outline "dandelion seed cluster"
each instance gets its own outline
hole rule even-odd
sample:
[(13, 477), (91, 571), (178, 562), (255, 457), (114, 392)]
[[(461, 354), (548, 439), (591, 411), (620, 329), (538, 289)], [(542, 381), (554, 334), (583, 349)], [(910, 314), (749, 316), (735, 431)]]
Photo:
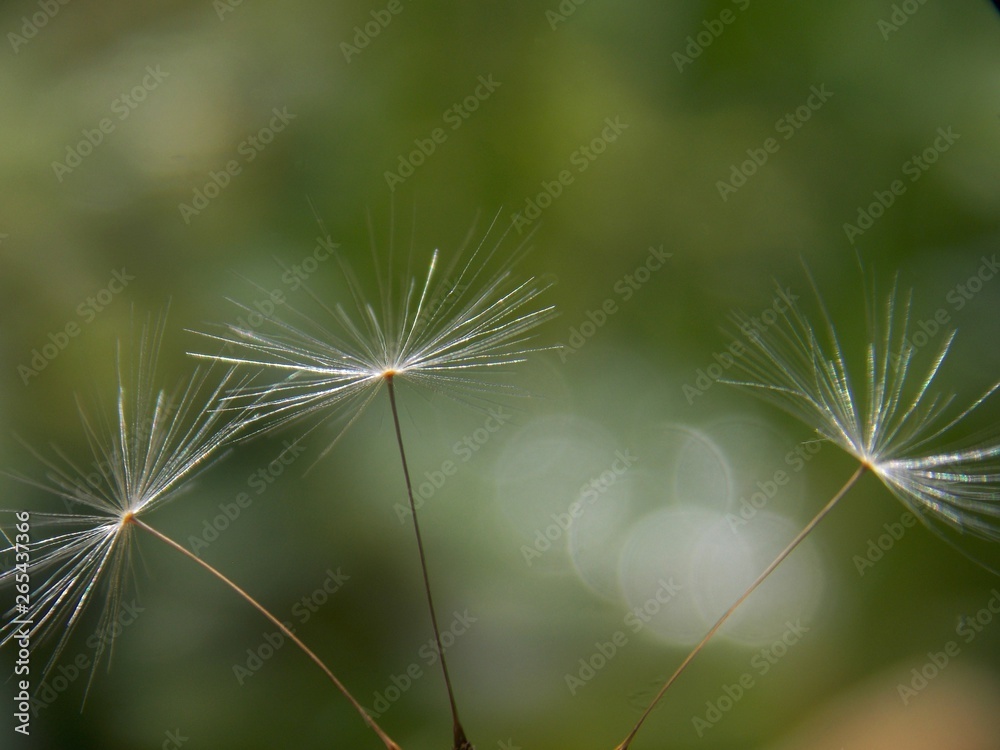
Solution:
[[(554, 315), (554, 307), (538, 304), (549, 283), (535, 278), (516, 280), (511, 269), (525, 248), (521, 244), (508, 256), (500, 250), (511, 228), (498, 232), (495, 217), (481, 241), (466, 244), (446, 268), (435, 249), (424, 274), (395, 277), (392, 270), (376, 273), (378, 295), (374, 302), (332, 242), (328, 245), (345, 281), (349, 304), (333, 302), (302, 285), (321, 314), (317, 317), (289, 304), (257, 317), (261, 325), (232, 324), (202, 336), (222, 348), (193, 355), (212, 364), (169, 393), (154, 386), (165, 318), (145, 330), (134, 366), (119, 352), (115, 405), (111, 414), (94, 416), (81, 407), (82, 432), (97, 471), (88, 473), (69, 454), (53, 447), (51, 457), (27, 448), (47, 468), (45, 480), (12, 476), (63, 501), (67, 511), (32, 514), (32, 520), (52, 532), (31, 545), (29, 605), (11, 610), (0, 632), (0, 644), (56, 641), (46, 671), (55, 665), (90, 603), (103, 598), (98, 631), (93, 669), (112, 651), (131, 567), (135, 531), (142, 528), (197, 560), (192, 554), (144, 523), (146, 514), (176, 497), (225, 445), (296, 420), (316, 417), (312, 430), (329, 420), (348, 418), (319, 458), (323, 457), (385, 384), (390, 402), (433, 633), (427, 647), (437, 651), (451, 707), (455, 750), (472, 748), (459, 719), (434, 607), (394, 384), (403, 381), (482, 407), (498, 394), (520, 393), (512, 385), (488, 378), (547, 346), (535, 342), (536, 328)], [(934, 389), (956, 334), (950, 332), (925, 364), (911, 341), (911, 295), (900, 292), (896, 281), (880, 305), (871, 290), (860, 374), (813, 282), (819, 318), (807, 316), (797, 297), (789, 300), (765, 329), (740, 312), (731, 317), (746, 341), (734, 366), (744, 375), (727, 383), (750, 390), (784, 409), (859, 461), (859, 469), (716, 622), (657, 694), (618, 750), (627, 749), (646, 717), (680, 673), (741, 604), (807, 536), (865, 471), (873, 472), (903, 504), (943, 536), (942, 528), (1000, 542), (1000, 440), (996, 438), (942, 450), (938, 445), (1000, 388), (999, 382), (963, 408)], [(588, 530), (573, 512), (551, 514), (584, 576), (591, 574), (594, 589), (608, 589), (607, 581), (581, 562), (605, 563), (607, 521)], [(329, 670), (287, 627), (283, 632), (324, 670), (389, 750), (399, 748)], [(643, 518), (653, 549), (666, 538), (690, 542), (690, 533), (675, 528), (679, 517), (650, 514)], [(591, 486), (592, 501), (615, 484), (612, 500), (627, 487), (615, 483), (636, 458), (620, 451), (601, 487)], [(698, 568), (708, 576), (732, 550), (728, 535)], [(681, 590), (671, 580), (671, 595), (656, 595), (637, 609), (651, 618)], [(280, 628), (281, 623), (236, 585), (202, 562)], [(0, 572), (0, 585), (22, 581), (16, 565)], [(20, 535), (1, 553), (7, 558), (19, 552)], [(540, 536), (528, 562), (548, 549)], [(713, 615), (727, 604), (712, 602)], [(732, 586), (721, 588), (728, 603)]]
[(461, 251), (447, 268), (441, 269), (439, 251), (434, 251), (422, 283), (412, 276), (395, 283), (391, 273), (378, 276), (379, 303), (372, 302), (344, 258), (337, 256), (353, 305), (332, 304), (309, 292), (324, 321), (287, 305), (287, 316), (267, 315), (260, 329), (230, 324), (223, 333), (205, 335), (226, 345), (224, 353), (196, 353), (194, 357), (285, 374), (281, 382), (244, 388), (235, 398), (252, 401), (253, 422), (262, 421), (264, 429), (322, 412), (321, 422), (349, 413), (352, 422), (373, 399), (380, 386), (390, 379), (406, 381), (467, 401), (479, 401), (499, 392), (514, 393), (513, 387), (474, 376), (521, 362), (540, 347), (532, 345), (532, 330), (555, 314), (553, 306), (535, 307), (536, 300), (550, 284), (532, 278), (516, 281), (511, 269), (524, 244), (494, 271), (489, 270), (510, 228), (491, 241), (499, 219), (495, 218), (483, 238), (463, 259)]
[[(68, 455), (54, 448), (55, 459), (29, 449), (48, 469), (46, 482), (16, 474), (16, 478), (62, 499), (69, 511), (34, 515), (58, 530), (35, 543), (29, 568), (35, 579), (29, 606), (0, 630), (0, 645), (22, 638), (18, 631), (27, 620), (31, 645), (57, 636), (48, 669), (55, 664), (92, 600), (104, 596), (91, 675), (113, 646), (132, 557), (135, 530), (141, 528), (202, 565), (270, 620), (325, 672), (389, 750), (399, 748), (318, 657), (275, 617), (229, 579), (139, 518), (175, 497), (219, 449), (240, 435), (252, 434), (323, 409), (330, 411), (323, 419), (355, 407), (354, 421), (384, 382), (391, 401), (433, 630), (453, 714), (455, 750), (471, 748), (459, 721), (432, 599), (397, 411), (394, 381), (405, 380), (470, 402), (487, 402), (490, 395), (515, 389), (473, 377), (473, 373), (498, 370), (521, 361), (538, 347), (529, 345), (534, 328), (553, 315), (553, 308), (534, 305), (547, 283), (514, 280), (510, 269), (524, 245), (494, 270), (489, 270), (507, 232), (494, 242), (489, 240), (497, 221), (464, 260), (456, 259), (441, 277), (437, 250), (421, 283), (409, 276), (396, 285), (392, 276), (379, 277), (380, 307), (368, 301), (346, 262), (338, 256), (355, 308), (353, 315), (309, 292), (331, 319), (329, 327), (292, 310), (292, 323), (269, 314), (260, 321), (272, 330), (260, 332), (244, 324), (229, 326), (224, 334), (208, 336), (245, 353), (241, 357), (219, 352), (200, 357), (227, 366), (226, 374), (209, 386), (208, 371), (196, 371), (189, 382), (173, 394), (155, 389), (156, 361), (163, 335), (164, 318), (142, 338), (137, 369), (130, 370), (121, 353), (115, 415), (92, 418), (81, 408), (84, 435), (97, 471), (88, 474)], [(234, 380), (235, 368), (279, 371), (287, 377), (275, 384), (255, 385)], [(0, 585), (15, 580), (16, 567), (0, 573)], [(2, 554), (15, 553), (14, 541)]]
[[(935, 450), (938, 440), (948, 438), (955, 428), (997, 390), (999, 382), (966, 406), (955, 408), (955, 395), (935, 391), (936, 381), (956, 336), (953, 330), (925, 366), (918, 365), (917, 349), (910, 344), (912, 293), (901, 294), (896, 280), (879, 308), (872, 290), (868, 307), (868, 339), (863, 351), (865, 366), (860, 376), (852, 370), (836, 328), (816, 290), (820, 316), (818, 325), (812, 322), (797, 304), (789, 306), (779, 325), (754, 336), (739, 363), (747, 378), (732, 382), (748, 388), (782, 408), (850, 454), (880, 478), (899, 500), (929, 524), (942, 523), (956, 531), (995, 541), (1000, 538), (1000, 440), (994, 435), (975, 445), (952, 450)], [(733, 322), (742, 327), (746, 318), (736, 313)]]
[[(230, 372), (213, 382), (208, 371), (197, 371), (173, 393), (155, 389), (157, 362), (165, 319), (148, 327), (140, 340), (137, 364), (131, 365), (120, 349), (118, 356), (119, 379), (113, 415), (92, 414), (80, 405), (82, 429), (95, 470), (89, 472), (62, 450), (52, 447), (52, 458), (25, 446), (47, 469), (45, 481), (18, 474), (12, 476), (63, 501), (67, 511), (31, 514), (35, 526), (51, 529), (50, 535), (32, 541), (29, 572), (34, 583), (29, 610), (20, 617), (31, 622), (30, 635), (33, 646), (54, 637), (57, 642), (45, 671), (53, 668), (87, 607), (95, 598), (105, 597), (96, 633), (111, 633), (111, 637), (97, 637), (91, 675), (113, 645), (129, 571), (135, 532), (133, 521), (175, 498), (194, 475), (241, 427), (242, 417), (215, 409), (225, 389), (231, 385)], [(13, 621), (2, 629), (3, 645), (17, 636)], [(0, 573), (0, 584), (11, 582), (16, 569), (7, 569)], [(103, 593), (98, 585), (102, 580), (107, 583)]]

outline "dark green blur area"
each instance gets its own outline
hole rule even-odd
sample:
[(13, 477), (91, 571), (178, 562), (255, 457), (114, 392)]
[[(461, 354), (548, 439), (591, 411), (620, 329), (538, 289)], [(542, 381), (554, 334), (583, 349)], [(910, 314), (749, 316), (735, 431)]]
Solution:
[[(538, 332), (540, 344), (569, 343), (571, 351), (534, 354), (509, 379), (538, 397), (502, 403), (516, 414), (427, 499), (420, 513), (443, 624), (466, 612), (476, 620), (447, 653), (463, 720), (477, 748), (609, 748), (623, 739), (652, 683), (670, 673), (688, 650), (640, 632), (573, 695), (565, 679), (619, 628), (628, 607), (584, 587), (558, 548), (527, 566), (521, 548), (532, 541), (508, 519), (496, 469), (534, 420), (568, 414), (604, 431), (608, 459), (565, 479), (571, 491), (605, 471), (616, 448), (636, 450), (645, 469), (664, 461), (638, 440), (654, 424), (702, 427), (737, 414), (773, 425), (785, 441), (761, 479), (812, 432), (744, 393), (699, 378), (725, 351), (731, 311), (758, 315), (773, 305), (775, 281), (810, 303), (806, 264), (862, 365), (866, 282), (915, 290), (911, 321), (934, 352), (951, 326), (959, 332), (938, 386), (970, 402), (1000, 373), (1000, 283), (991, 274), (1000, 236), (1000, 16), (987, 2), (831, 3), (445, 3), (200, 2), (7, 2), (0, 14), (0, 466), (39, 478), (45, 469), (13, 436), (43, 450), (51, 442), (88, 464), (75, 398), (112, 406), (116, 342), (170, 306), (160, 374), (168, 386), (195, 367), (187, 351), (213, 351), (197, 334), (240, 314), (227, 298), (253, 305), (276, 288), (307, 304), (279, 267), (304, 263), (326, 230), (366, 286), (374, 283), (372, 256), (404, 273), (411, 248), (418, 279), (433, 248), (454, 252), (479, 214), (478, 235), (498, 211), (501, 225), (522, 214), (500, 254), (535, 230), (518, 272), (555, 282), (544, 297), (561, 315)], [(700, 737), (693, 722), (747, 669), (756, 649), (719, 642), (693, 664), (640, 735), (633, 748), (999, 747), (1000, 615), (966, 644), (955, 632), (990, 601), (1000, 582), (922, 528), (911, 530), (863, 576), (854, 561), (904, 510), (873, 477), (865, 477), (814, 535), (824, 588), (807, 637)], [(305, 425), (234, 447), (181, 497), (146, 519), (187, 546), (243, 494), (250, 501), (200, 553), (291, 623), (366, 706), (417, 670), (380, 721), (405, 750), (450, 747), (450, 725), (417, 566), (387, 399), (382, 396), (318, 464), (336, 430), (320, 427), (303, 441), (307, 451), (286, 468), (272, 463)], [(378, 748), (380, 744), (310, 662), (286, 643), (241, 683), (235, 671), (274, 629), (202, 570), (150, 538), (141, 538), (126, 601), (141, 609), (117, 640), (110, 670), (97, 672), (82, 712), (86, 676), (71, 679), (24, 739), (12, 730), (12, 651), (0, 655), (0, 748)], [(402, 389), (403, 422), (418, 480), (461, 455), (455, 447), (484, 424), (484, 416), (443, 396)], [(805, 523), (855, 469), (849, 456), (828, 447), (805, 470), (806, 498), (787, 512)], [(896, 686), (955, 639), (962, 653), (904, 707)], [(59, 509), (59, 502), (3, 477), (0, 508)], [(91, 608), (58, 665), (89, 658), (97, 611)], [(326, 298), (345, 294), (334, 261), (319, 263), (308, 284)], [(995, 397), (970, 420), (968, 431), (1000, 423)], [(659, 247), (672, 256), (661, 269), (637, 272)], [(348, 577), (335, 594), (313, 599), (337, 573)], [(32, 669), (38, 676), (48, 652), (41, 648)]]

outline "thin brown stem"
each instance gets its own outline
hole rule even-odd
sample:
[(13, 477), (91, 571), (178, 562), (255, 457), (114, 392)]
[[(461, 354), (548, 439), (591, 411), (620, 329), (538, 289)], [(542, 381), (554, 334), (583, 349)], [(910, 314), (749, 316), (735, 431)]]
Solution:
[(806, 537), (833, 508), (869, 467), (863, 462), (850, 478), (831, 499), (750, 585), (716, 622), (682, 662), (676, 670), (664, 684), (621, 744), (617, 745), (615, 750), (627, 750), (640, 728), (667, 691), (728, 619), (737, 609), (770, 575)]
[(418, 550), (426, 598), (439, 654), (441, 666), (450, 705), (453, 722), (454, 750), (472, 750), (473, 746), (469, 743), (459, 719), (456, 701), (446, 662), (430, 585), (423, 543), (418, 520), (412, 485), (404, 448), (398, 412), (392, 372), (385, 375), (402, 466), (406, 484), (410, 508)]
[(316, 654), (308, 647), (285, 625), (242, 588), (219, 571), (173, 540), (132, 515), (128, 515), (124, 522), (132, 524), (146, 531), (195, 562), (228, 586), (265, 617), (319, 667), (357, 711), (368, 725), (383, 742), (387, 750), (401, 750), (399, 746), (384, 732), (340, 681)]

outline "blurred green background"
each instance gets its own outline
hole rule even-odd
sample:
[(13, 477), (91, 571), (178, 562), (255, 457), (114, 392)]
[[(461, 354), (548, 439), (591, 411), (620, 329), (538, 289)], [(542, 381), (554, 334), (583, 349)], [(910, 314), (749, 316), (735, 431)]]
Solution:
[[(851, 345), (863, 344), (862, 272), (915, 289), (914, 324), (943, 315), (960, 332), (941, 386), (972, 399), (997, 377), (1000, 282), (967, 283), (997, 251), (1000, 183), (1000, 18), (989, 2), (699, 3), (409, 3), (232, 2), (59, 3), (7, 2), (0, 11), (0, 176), (0, 457), (3, 465), (36, 476), (44, 470), (11, 436), (87, 459), (74, 399), (106, 395), (114, 379), (114, 341), (128, 336), (132, 319), (171, 308), (163, 354), (165, 383), (185, 375), (204, 342), (191, 332), (236, 318), (229, 297), (250, 305), (267, 288), (289, 289), (278, 264), (303, 263), (321, 235), (310, 203), (359, 275), (371, 277), (371, 245), (384, 263), (390, 239), (423, 263), (432, 248), (454, 251), (478, 215), (536, 230), (519, 272), (556, 282), (546, 296), (561, 312), (538, 336), (574, 349), (535, 355), (510, 380), (538, 397), (503, 403), (515, 416), (464, 461), (455, 446), (484, 425), (484, 415), (438, 396), (405, 391), (403, 420), (417, 477), (457, 460), (460, 471), (427, 497), (422, 516), (442, 621), (467, 611), (476, 621), (448, 653), (464, 723), (477, 748), (611, 748), (622, 739), (654, 685), (687, 653), (662, 627), (631, 631), (625, 619), (657, 561), (690, 544), (676, 513), (719, 512), (787, 468), (791, 480), (767, 502), (770, 536), (741, 558), (726, 547), (693, 553), (662, 574), (696, 578), (716, 607), (777, 539), (787, 540), (854, 471), (851, 459), (829, 446), (796, 472), (786, 455), (813, 437), (807, 428), (723, 385), (685, 392), (727, 347), (723, 328), (734, 309), (758, 315), (774, 303), (774, 280), (809, 299), (805, 260)], [(855, 561), (904, 510), (869, 476), (788, 563), (787, 590), (760, 591), (766, 604), (694, 663), (640, 735), (634, 748), (1000, 748), (1000, 622), (992, 621), (967, 644), (959, 635), (1000, 582), (920, 528), (910, 530), (862, 576)], [(448, 704), (425, 646), (430, 635), (410, 529), (393, 510), (405, 497), (386, 401), (381, 398), (323, 461), (303, 476), (334, 434), (320, 429), (305, 441), (308, 450), (201, 553), (284, 618), (339, 570), (350, 579), (297, 629), (368, 707), (413, 663), (423, 675), (384, 713), (383, 724), (405, 749), (449, 747)], [(244, 603), (156, 541), (143, 538), (136, 568), (140, 614), (117, 642), (110, 673), (98, 673), (83, 712), (81, 678), (34, 720), (30, 740), (12, 733), (9, 707), (0, 712), (0, 748), (377, 748), (378, 742), (303, 656), (284, 646), (241, 686), (232, 669), (263, 643), (268, 625)], [(295, 428), (238, 447), (152, 521), (187, 545), (299, 431)], [(636, 457), (588, 518), (527, 563), (524, 550), (620, 452)], [(897, 687), (954, 639), (962, 653), (905, 705)], [(798, 618), (810, 628), (764, 675), (753, 662)], [(566, 681), (617, 632), (628, 640), (582, 687)], [(79, 332), (36, 374), (24, 375), (32, 357), (72, 322)], [(696, 724), (748, 672), (755, 684), (706, 729)], [(4, 480), (3, 507), (52, 507), (32, 489)], [(309, 277), (317, 293), (338, 294), (337, 268), (328, 262)], [(680, 629), (701, 627), (692, 599), (672, 602)], [(648, 275), (636, 271), (660, 247), (670, 260)], [(65, 654), (88, 654), (89, 619)], [(844, 231), (863, 212), (881, 214), (862, 232)], [(996, 424), (997, 403), (988, 403), (977, 426)]]

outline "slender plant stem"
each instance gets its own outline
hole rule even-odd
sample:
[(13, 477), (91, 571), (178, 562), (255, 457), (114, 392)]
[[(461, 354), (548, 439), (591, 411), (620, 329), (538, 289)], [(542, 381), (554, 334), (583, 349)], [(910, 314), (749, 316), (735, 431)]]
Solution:
[(862, 463), (850, 478), (831, 499), (750, 585), (713, 625), (700, 642), (696, 645), (662, 687), (638, 720), (623, 742), (617, 746), (614, 750), (627, 750), (644, 722), (668, 690), (697, 655), (737, 609), (770, 575), (806, 537), (832, 509), (868, 468), (867, 464)]
[(440, 662), (446, 687), (453, 720), (454, 750), (472, 750), (473, 746), (468, 742), (463, 728), (459, 720), (457, 707), (440, 636), (440, 631), (432, 596), (423, 543), (418, 520), (412, 485), (403, 443), (392, 374), (387, 374), (384, 379), (387, 385), (398, 444), (417, 544), (426, 597), (438, 650), (440, 657)]
[(340, 681), (316, 654), (310, 649), (286, 626), (243, 589), (219, 571), (173, 540), (132, 515), (127, 517), (126, 521), (148, 532), (201, 566), (218, 579), (227, 585), (265, 617), (276, 627), (323, 671), (383, 742), (388, 750), (401, 750), (399, 746), (384, 732)]

